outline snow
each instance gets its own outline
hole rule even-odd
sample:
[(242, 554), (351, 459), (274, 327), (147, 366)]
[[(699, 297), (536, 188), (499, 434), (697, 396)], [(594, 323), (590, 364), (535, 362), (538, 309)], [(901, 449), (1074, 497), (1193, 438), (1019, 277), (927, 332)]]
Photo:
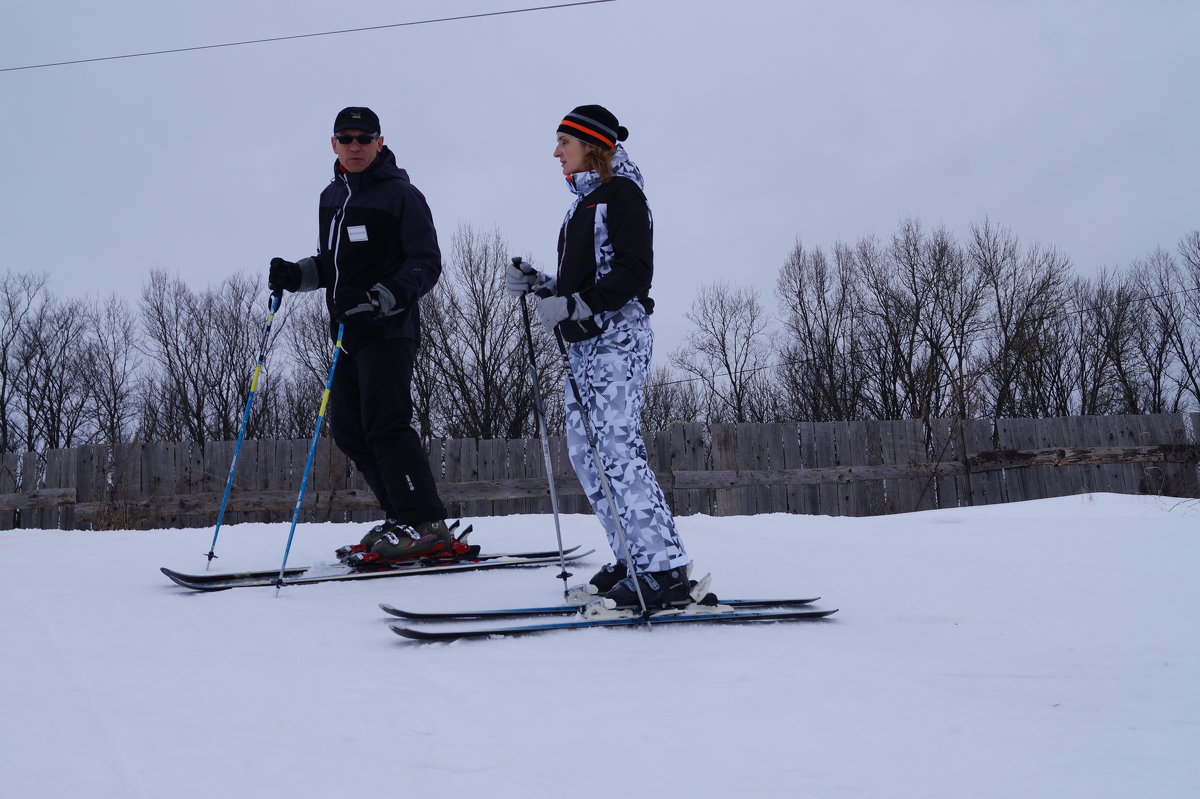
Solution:
[[(588, 630), (524, 638), (421, 645), (391, 634), (378, 602), (419, 610), (556, 603), (562, 596), (554, 567), (294, 587), (195, 594), (169, 584), (158, 566), (203, 573), (212, 529), (103, 532), (0, 532), (0, 796), (25, 798), (250, 797), (882, 797), (889, 799), (1200, 797), (1200, 501), (1096, 494), (1034, 502), (861, 519), (778, 515), (735, 518), (683, 517), (677, 521), (698, 569), (714, 573), (713, 589), (728, 596), (824, 596), (816, 606), (841, 609), (825, 623)], [(214, 571), (278, 566), (288, 526), (245, 524), (222, 529)], [(553, 548), (551, 517), (476, 518), (473, 541), (493, 550)], [(300, 525), (288, 564), (329, 563), (333, 549), (360, 536), (362, 526)], [(581, 579), (603, 564), (607, 546), (594, 519), (564, 516), (563, 539), (599, 550), (572, 569)]]

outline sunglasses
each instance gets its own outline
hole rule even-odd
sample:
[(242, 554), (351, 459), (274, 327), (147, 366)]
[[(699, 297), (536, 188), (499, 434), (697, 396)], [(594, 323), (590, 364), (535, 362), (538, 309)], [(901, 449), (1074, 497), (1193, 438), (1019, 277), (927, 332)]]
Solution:
[(340, 144), (347, 145), (352, 142), (356, 142), (361, 145), (366, 145), (378, 138), (378, 135), (370, 135), (364, 134), (355, 136), (349, 135), (338, 135), (334, 137)]

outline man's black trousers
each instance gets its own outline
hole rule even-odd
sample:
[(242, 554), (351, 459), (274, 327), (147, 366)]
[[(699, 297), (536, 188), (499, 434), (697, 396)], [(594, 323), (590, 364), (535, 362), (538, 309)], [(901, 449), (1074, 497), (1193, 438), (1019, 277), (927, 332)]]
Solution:
[(354, 352), (341, 352), (331, 390), (331, 431), (335, 443), (354, 463), (379, 501), (386, 516), (406, 525), (445, 519), (446, 511), (439, 497), (420, 438), (412, 425), (413, 413), (411, 387), (417, 344), (409, 339), (377, 339), (360, 344)]

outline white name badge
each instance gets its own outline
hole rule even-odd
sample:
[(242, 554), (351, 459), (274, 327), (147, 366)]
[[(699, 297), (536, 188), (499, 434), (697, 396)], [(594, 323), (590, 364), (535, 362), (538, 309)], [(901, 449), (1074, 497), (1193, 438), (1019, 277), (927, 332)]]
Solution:
[(360, 242), (368, 240), (367, 230), (365, 225), (361, 225), (357, 226), (350, 226), (346, 228), (349, 241), (354, 242)]

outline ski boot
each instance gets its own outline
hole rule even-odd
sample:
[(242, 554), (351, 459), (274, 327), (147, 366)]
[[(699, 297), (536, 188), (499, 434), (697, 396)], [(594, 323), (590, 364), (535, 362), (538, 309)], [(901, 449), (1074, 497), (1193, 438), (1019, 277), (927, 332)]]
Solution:
[(646, 616), (666, 611), (677, 611), (692, 605), (697, 601), (694, 594), (698, 592), (707, 593), (709, 577), (698, 584), (689, 579), (689, 570), (687, 565), (661, 571), (641, 573), (625, 577), (600, 598), (586, 605), (582, 614), (588, 618), (625, 618), (641, 614), (644, 600)]
[(359, 544), (349, 545), (338, 548), (335, 553), (339, 561), (345, 562), (352, 554), (368, 552), (374, 544), (388, 534), (396, 532), (400, 529), (401, 525), (393, 519), (388, 518), (381, 523), (375, 526), (364, 535)]
[(434, 560), (451, 562), (462, 557), (456, 549), (471, 549), (464, 543), (455, 539), (445, 521), (437, 520), (418, 523), (414, 525), (397, 525), (395, 529), (386, 532), (372, 544), (368, 551), (352, 552), (345, 561), (352, 569), (370, 569), (389, 568), (405, 563)]
[(625, 564), (619, 561), (614, 564), (607, 564), (586, 583), (570, 587), (567, 592), (566, 600), (568, 604), (583, 604), (593, 601), (615, 587), (617, 583), (627, 576), (627, 568)]
[[(373, 546), (389, 533), (399, 532), (405, 526), (389, 518), (374, 527), (364, 536), (359, 544), (343, 546), (337, 549), (335, 554), (340, 562), (346, 563), (352, 554), (370, 552)], [(473, 531), (473, 526), (469, 525), (454, 540), (454, 548), (455, 552), (462, 555), (471, 554), (478, 554), (478, 547), (470, 547), (465, 544), (466, 538)], [(447, 527), (448, 532), (452, 533), (461, 525), (461, 520), (456, 520)]]

